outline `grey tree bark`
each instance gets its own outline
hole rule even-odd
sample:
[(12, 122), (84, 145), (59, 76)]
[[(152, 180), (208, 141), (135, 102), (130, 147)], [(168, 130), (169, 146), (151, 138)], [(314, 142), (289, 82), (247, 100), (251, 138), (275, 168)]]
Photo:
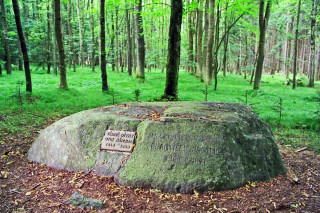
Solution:
[(100, 33), (101, 39), (101, 69), (102, 87), (102, 91), (104, 92), (108, 91), (107, 75), (106, 70), (106, 47), (105, 28), (105, 0), (100, 0), (100, 23), (101, 35)]
[(259, 29), (260, 33), (259, 38), (258, 57), (255, 74), (254, 80), (254, 84), (253, 89), (260, 89), (261, 84), (261, 80), (263, 68), (265, 52), (265, 48), (266, 32), (270, 15), (270, 11), (272, 2), (272, 0), (268, 0), (265, 12), (264, 11), (265, 0), (260, 0), (259, 9)]
[(309, 73), (310, 77), (309, 78), (309, 82), (308, 86), (311, 87), (315, 86), (314, 85), (315, 69), (315, 30), (316, 18), (317, 4), (317, 0), (312, 0), (312, 4), (311, 21), (311, 26), (310, 43), (311, 50), (310, 57), (310, 68)]
[(16, 24), (21, 47), (23, 53), (24, 63), (25, 72), (26, 82), (26, 91), (28, 92), (32, 92), (32, 87), (31, 74), (30, 70), (29, 61), (28, 52), (25, 40), (21, 23), (20, 14), (20, 10), (18, 2), (18, 0), (12, 0), (13, 8), (15, 16), (15, 20)]
[(301, 0), (299, 0), (298, 6), (297, 17), (296, 27), (295, 36), (294, 50), (294, 54), (293, 71), (293, 85), (292, 89), (295, 89), (296, 85), (296, 81), (297, 65), (297, 48), (298, 40), (299, 26), (300, 16)]
[(63, 89), (67, 89), (68, 88), (67, 83), (66, 75), (65, 56), (63, 40), (63, 36), (61, 26), (61, 13), (60, 15), (61, 7), (60, 0), (54, 0), (55, 2), (55, 6), (54, 10), (55, 14), (55, 32), (57, 43), (59, 55), (59, 63), (60, 79), (60, 83), (59, 88)]
[(136, 18), (135, 16), (136, 22), (136, 34), (138, 50), (137, 59), (137, 67), (136, 78), (140, 78), (144, 79), (145, 78), (145, 74), (144, 70), (145, 66), (145, 44), (143, 30), (143, 23), (141, 14), (142, 10), (142, 0), (136, 0), (135, 10), (136, 12)]
[(6, 64), (5, 66), (7, 74), (11, 74), (11, 61), (9, 45), (8, 41), (7, 24), (5, 10), (4, 0), (0, 0), (1, 9), (2, 19), (3, 34), (4, 38), (5, 56)]
[(166, 83), (163, 98), (170, 100), (178, 100), (178, 80), (180, 60), (181, 34), (181, 25), (182, 21), (183, 7), (182, 0), (171, 0), (171, 12), (169, 32), (168, 49), (168, 54), (166, 70)]
[(214, 26), (215, 22), (214, 18), (214, 14), (215, 0), (210, 0), (209, 3), (209, 9), (210, 13), (209, 18), (209, 32), (207, 44), (207, 48), (206, 71), (206, 85), (210, 85), (212, 84), (213, 66), (212, 68), (213, 60), (213, 53), (214, 33)]

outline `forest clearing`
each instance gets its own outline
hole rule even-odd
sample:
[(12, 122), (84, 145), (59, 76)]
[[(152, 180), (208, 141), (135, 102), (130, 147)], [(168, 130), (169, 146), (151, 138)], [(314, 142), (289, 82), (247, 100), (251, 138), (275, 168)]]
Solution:
[[(277, 212), (320, 212), (320, 206), (320, 78), (320, 55), (318, 13), (320, 8), (318, 0), (288, 0), (277, 2), (270, 0), (251, 1), (207, 0), (143, 0), (138, 1), (132, 0), (51, 0), (0, 0), (2, 19), (0, 75), (0, 205), (0, 212)], [(233, 102), (242, 103), (244, 108), (251, 110), (270, 126), (271, 138), (279, 149), (286, 172), (268, 181), (245, 181), (240, 188), (222, 191), (210, 190), (200, 191), (195, 187), (190, 194), (164, 192), (154, 188), (117, 185), (117, 176), (98, 176), (93, 167), (80, 171), (53, 168), (43, 163), (32, 162), (27, 159), (28, 151), (44, 129), (55, 125), (57, 121), (79, 112), (96, 108), (109, 109), (126, 106), (130, 103), (167, 102), (169, 106), (171, 101), (210, 104), (214, 102), (228, 103)], [(79, 208), (66, 202), (75, 192), (102, 201), (104, 209)], [(179, 114), (174, 118), (181, 121), (196, 120), (206, 109), (186, 107), (195, 114)], [(134, 119), (163, 124), (162, 113), (171, 108), (167, 106), (160, 111), (153, 111), (149, 121), (139, 114)], [(216, 123), (225, 121), (216, 116), (198, 118)], [(237, 111), (227, 111), (235, 120), (240, 121), (243, 115)], [(174, 172), (180, 162), (168, 166), (164, 173)], [(132, 156), (139, 152), (139, 143), (131, 148)], [(253, 132), (248, 138), (258, 140), (260, 135)], [(206, 161), (193, 162), (184, 164), (186, 168), (195, 162), (206, 165)], [(167, 149), (173, 160), (177, 152)], [(171, 131), (179, 135), (183, 130), (178, 128)], [(220, 159), (220, 150), (215, 150), (216, 157)], [(119, 168), (130, 160), (129, 156)], [(124, 116), (116, 110), (117, 117)], [(145, 140), (141, 137), (135, 140), (140, 142)], [(243, 124), (238, 123), (240, 131)], [(236, 149), (227, 152), (236, 153)], [(264, 149), (262, 155), (269, 151)]]

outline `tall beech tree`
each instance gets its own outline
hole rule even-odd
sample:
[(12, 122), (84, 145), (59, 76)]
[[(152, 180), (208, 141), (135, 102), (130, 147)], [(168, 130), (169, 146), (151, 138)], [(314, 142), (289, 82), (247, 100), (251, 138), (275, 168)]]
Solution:
[(137, 66), (136, 77), (144, 79), (145, 78), (145, 74), (144, 70), (145, 66), (145, 42), (143, 30), (143, 23), (141, 14), (142, 12), (142, 0), (136, 0), (135, 4), (136, 17), (135, 15), (136, 25), (136, 36), (138, 49), (137, 60)]
[(24, 60), (24, 64), (26, 81), (26, 91), (28, 92), (32, 92), (32, 85), (30, 68), (29, 63), (29, 59), (28, 52), (24, 36), (21, 22), (20, 15), (20, 10), (18, 0), (12, 0), (13, 8), (15, 16), (15, 20), (17, 28), (17, 30), (20, 42)]
[(297, 18), (295, 34), (294, 49), (294, 54), (293, 71), (293, 84), (292, 89), (295, 89), (296, 85), (296, 81), (297, 67), (297, 61), (298, 45), (298, 40), (299, 26), (300, 18), (301, 4), (301, 0), (299, 0), (298, 5)]
[(4, 44), (6, 65), (5, 66), (7, 74), (11, 74), (11, 59), (9, 46), (8, 39), (8, 34), (7, 25), (5, 9), (4, 0), (0, 0), (1, 9), (2, 21), (3, 32), (4, 40)]
[(265, 46), (266, 34), (270, 13), (272, 2), (272, 0), (267, 0), (266, 10), (265, 7), (265, 0), (260, 0), (259, 9), (259, 29), (260, 33), (259, 38), (258, 57), (255, 74), (254, 83), (253, 89), (260, 89), (262, 72), (263, 71), (263, 67), (265, 55)]
[(310, 58), (309, 75), (310, 75), (309, 79), (309, 83), (308, 85), (309, 87), (313, 87), (314, 86), (315, 68), (315, 28), (316, 18), (317, 4), (317, 0), (312, 0), (312, 4), (311, 21), (311, 26), (310, 41), (310, 45), (311, 49)]
[(129, 13), (129, 5), (127, 4), (127, 0), (126, 1), (126, 13), (125, 18), (127, 26), (127, 60), (128, 74), (131, 75), (132, 75), (132, 47), (130, 34), (131, 32), (130, 20)]
[(214, 35), (214, 22), (215, 24), (214, 16), (215, 0), (210, 0), (209, 3), (209, 13), (210, 11), (209, 20), (209, 28), (207, 46), (207, 51), (206, 58), (207, 56), (206, 63), (206, 85), (210, 85), (212, 84), (213, 66), (212, 68), (213, 60), (213, 53)]
[(170, 100), (178, 100), (178, 79), (180, 60), (181, 32), (181, 28), (183, 8), (182, 0), (171, 0), (171, 14), (169, 32), (168, 51), (168, 55), (166, 69), (166, 83), (163, 97)]
[(102, 87), (102, 91), (104, 92), (108, 91), (107, 75), (106, 70), (106, 45), (105, 26), (105, 0), (100, 0), (100, 25), (101, 33), (100, 31), (101, 41), (101, 69)]
[(55, 32), (58, 49), (59, 55), (59, 63), (60, 79), (60, 83), (59, 88), (63, 89), (67, 89), (68, 88), (67, 83), (66, 74), (65, 55), (64, 48), (62, 31), (61, 26), (61, 17), (60, 13), (61, 7), (60, 0), (54, 0), (54, 4), (55, 20)]

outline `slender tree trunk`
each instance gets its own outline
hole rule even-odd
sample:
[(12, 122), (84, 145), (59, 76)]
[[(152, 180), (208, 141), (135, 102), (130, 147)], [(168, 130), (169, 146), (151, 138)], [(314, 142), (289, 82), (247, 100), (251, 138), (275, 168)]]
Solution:
[(320, 80), (320, 43), (318, 47), (317, 60), (317, 65), (316, 72), (317, 70), (316, 74), (317, 73), (315, 77), (315, 80), (318, 81)]
[(168, 57), (166, 69), (166, 84), (163, 97), (172, 100), (178, 100), (178, 77), (179, 73), (180, 55), (181, 30), (182, 17), (183, 11), (183, 7), (182, 0), (171, 0), (171, 13), (169, 33), (168, 48)]
[(18, 43), (19, 55), (19, 59), (18, 57), (19, 63), (18, 61), (19, 65), (19, 71), (23, 71), (23, 62), (22, 57), (23, 59), (23, 53), (22, 52), (20, 40), (18, 38)]
[(5, 12), (5, 9), (4, 0), (0, 0), (1, 7), (2, 21), (3, 32), (4, 40), (4, 44), (6, 65), (5, 66), (7, 74), (11, 74), (11, 61), (9, 45), (8, 41), (7, 24)]
[(197, 27), (198, 25), (197, 34), (197, 64), (196, 77), (201, 77), (202, 71), (202, 46), (203, 28), (203, 22), (202, 1), (198, 0), (198, 4), (199, 8), (198, 7), (198, 12)]
[(61, 26), (61, 18), (60, 11), (61, 9), (60, 0), (54, 0), (54, 5), (55, 5), (54, 9), (55, 15), (55, 32), (57, 43), (59, 55), (59, 61), (60, 79), (60, 83), (59, 88), (64, 89), (68, 89), (66, 75), (65, 56), (64, 48), (62, 31)]
[(51, 73), (51, 69), (50, 52), (50, 39), (51, 41), (50, 36), (51, 32), (50, 19), (50, 0), (48, 0), (47, 5), (47, 74), (50, 74)]
[(255, 75), (254, 84), (253, 89), (260, 89), (263, 67), (265, 52), (265, 47), (266, 31), (267, 29), (271, 6), (271, 0), (268, 0), (267, 3), (265, 14), (264, 13), (264, 8), (265, 0), (260, 0), (259, 11), (259, 27), (260, 33), (259, 38), (258, 57)]
[(20, 14), (20, 10), (18, 2), (18, 0), (12, 0), (13, 8), (14, 11), (16, 24), (19, 38), (23, 54), (25, 71), (26, 83), (26, 91), (28, 92), (32, 92), (32, 87), (31, 74), (29, 64), (29, 60), (27, 48), (26, 43), (24, 37), (23, 31), (21, 23)]
[(315, 28), (316, 18), (317, 4), (317, 0), (312, 0), (311, 25), (311, 29), (310, 44), (311, 48), (310, 59), (310, 68), (309, 75), (310, 73), (309, 82), (308, 86), (310, 87), (312, 87), (314, 86), (315, 68)]
[(209, 18), (209, 31), (207, 47), (207, 52), (206, 69), (207, 69), (206, 74), (206, 85), (211, 85), (212, 83), (212, 79), (213, 71), (212, 66), (213, 60), (213, 56), (212, 51), (213, 53), (214, 34), (214, 12), (215, 0), (210, 0), (209, 3), (209, 9), (210, 13)]
[(296, 81), (297, 65), (297, 46), (298, 38), (299, 28), (300, 14), (301, 0), (299, 0), (298, 7), (297, 15), (297, 19), (295, 35), (294, 51), (294, 55), (293, 70), (293, 85), (292, 89), (295, 89), (296, 85)]
[(74, 41), (72, 25), (73, 21), (72, 10), (72, 4), (71, 0), (68, 0), (68, 29), (69, 33), (70, 45), (71, 54), (69, 58), (69, 68), (70, 70), (72, 63), (73, 65), (73, 71), (76, 72), (76, 56), (75, 52)]
[(145, 77), (144, 66), (145, 68), (145, 44), (143, 30), (143, 25), (141, 13), (142, 11), (142, 0), (136, 0), (136, 4), (135, 8), (136, 12), (136, 27), (138, 52), (137, 56), (137, 62), (138, 68), (136, 73), (136, 77), (144, 79)]
[(118, 17), (118, 12), (119, 8), (117, 5), (115, 8), (115, 31), (113, 32), (115, 35), (115, 41), (116, 39), (115, 46), (115, 63), (116, 73), (119, 73), (119, 34)]
[(115, 48), (114, 41), (115, 35), (114, 26), (113, 11), (111, 11), (111, 20), (112, 24), (111, 29), (112, 29), (111, 44), (111, 51), (110, 55), (111, 53), (112, 63), (111, 61), (112, 65), (112, 71), (115, 71), (116, 63), (115, 65), (115, 60), (116, 54), (114, 53), (115, 51), (114, 52)]
[(105, 0), (100, 0), (100, 24), (101, 34), (100, 32), (101, 38), (101, 68), (102, 86), (102, 91), (108, 91), (107, 75), (106, 68), (106, 47), (105, 28)]
[(55, 5), (54, 7), (55, 1), (53, 0), (52, 3), (52, 8), (53, 14), (52, 14), (53, 30), (53, 34), (52, 38), (53, 44), (53, 49), (52, 53), (53, 57), (52, 56), (53, 62), (53, 71), (54, 75), (57, 75), (57, 54), (56, 56), (57, 48), (56, 34), (55, 36), (56, 32), (55, 27), (55, 15), (54, 11)]
[(193, 64), (194, 58), (193, 60), (194, 55), (193, 50), (193, 37), (194, 31), (192, 21), (192, 12), (189, 12), (188, 17), (188, 60), (189, 64), (188, 68), (188, 72), (192, 73), (193, 71)]
[(80, 50), (80, 63), (82, 68), (84, 65), (84, 59), (83, 42), (82, 25), (81, 17), (82, 13), (80, 11), (80, 5), (79, 0), (76, 0), (77, 12), (78, 20), (79, 30), (79, 34)]
[(91, 11), (90, 15), (91, 31), (91, 68), (93, 73), (95, 70), (95, 41), (94, 24), (94, 14), (93, 10), (94, 8), (93, 4), (93, 0), (91, 0)]
[(136, 38), (135, 34), (136, 36), (135, 29), (136, 29), (135, 26), (135, 19), (133, 13), (132, 14), (132, 50), (133, 66), (133, 70), (132, 70), (134, 75), (136, 75), (136, 63), (137, 59), (136, 54)]
[[(223, 60), (223, 76), (226, 76), (227, 66), (227, 57), (228, 47), (229, 33), (224, 41), (224, 45)], [(227, 15), (228, 5), (229, 1), (226, 2), (225, 12), (224, 25), (224, 30), (226, 34), (227, 31), (227, 21), (228, 17)]]
[(202, 70), (201, 81), (205, 82), (206, 72), (206, 63), (207, 47), (208, 34), (209, 22), (209, 17), (208, 12), (209, 4), (209, 0), (206, 0), (205, 9), (205, 31), (204, 31), (205, 33), (203, 45), (204, 45), (202, 61)]
[(215, 40), (215, 47), (213, 63), (214, 73), (214, 81), (215, 79), (214, 90), (218, 89), (217, 88), (218, 78), (217, 79), (218, 71), (218, 64), (219, 66), (218, 60), (219, 42), (219, 35), (220, 17), (221, 12), (220, 11), (220, 2), (218, 2), (217, 7), (216, 25)]
[[(126, 8), (126, 15), (125, 19), (126, 17), (127, 31), (127, 47), (128, 45), (127, 52), (127, 57), (128, 73), (131, 77), (132, 73), (132, 48), (130, 32), (131, 32), (130, 19), (129, 14), (129, 10), (130, 9)], [(128, 3), (127, 5), (127, 0), (126, 1), (126, 7), (129, 7)]]

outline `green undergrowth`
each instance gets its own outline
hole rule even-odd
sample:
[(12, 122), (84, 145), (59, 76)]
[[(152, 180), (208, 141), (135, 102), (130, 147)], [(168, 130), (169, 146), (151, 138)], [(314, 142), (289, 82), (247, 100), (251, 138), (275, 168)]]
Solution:
[[(165, 84), (165, 74), (157, 70), (147, 73), (144, 80), (134, 78), (125, 73), (118, 73), (112, 72), (109, 66), (107, 70), (108, 75), (109, 93), (101, 93), (101, 77), (100, 70), (96, 66), (96, 72), (92, 72), (89, 67), (82, 68), (78, 67), (77, 72), (68, 71), (67, 76), (69, 90), (59, 90), (59, 76), (48, 74), (42, 69), (34, 68), (32, 72), (33, 93), (29, 94), (25, 92), (24, 72), (15, 70), (11, 75), (3, 74), (0, 78), (0, 136), (5, 133), (17, 133), (46, 124), (49, 120), (66, 116), (83, 110), (130, 101), (150, 101), (159, 100), (163, 93)], [(207, 88), (200, 80), (182, 70), (179, 75), (179, 101), (217, 101), (246, 103), (252, 107), (260, 117), (272, 126), (276, 133), (281, 135), (280, 140), (287, 144), (295, 146), (306, 145), (320, 152), (320, 141), (319, 137), (320, 123), (319, 115), (320, 107), (320, 93), (317, 93), (320, 82), (316, 82), (315, 88), (297, 87), (294, 91), (290, 86), (286, 86), (286, 79), (282, 76), (263, 76), (260, 90), (253, 90), (249, 80), (237, 75), (218, 76), (218, 88), (215, 92), (212, 85)], [(296, 133), (302, 137), (295, 137)]]

